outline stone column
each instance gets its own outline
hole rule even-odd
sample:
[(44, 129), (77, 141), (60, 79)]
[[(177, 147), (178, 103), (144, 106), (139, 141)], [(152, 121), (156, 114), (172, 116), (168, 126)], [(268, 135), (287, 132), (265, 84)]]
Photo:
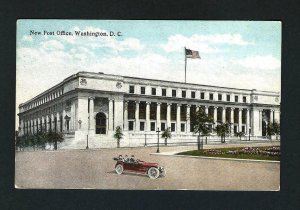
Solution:
[(114, 103), (113, 99), (109, 98), (109, 111), (108, 116), (109, 114), (108, 119), (109, 121), (108, 126), (109, 128), (108, 129), (109, 131), (113, 131), (114, 130), (113, 117), (113, 101)]
[(196, 106), (196, 112), (198, 112), (199, 111), (199, 107), (201, 106), (197, 105)]
[(124, 122), (123, 118), (124, 106), (124, 98), (120, 96), (119, 97), (115, 99), (114, 104), (115, 104), (114, 109), (114, 128), (115, 130), (117, 126), (120, 126), (123, 131), (124, 127), (123, 129)]
[(158, 127), (160, 131), (161, 129), (161, 122), (160, 117), (161, 119), (160, 115), (161, 107), (161, 103), (158, 102), (157, 105), (157, 113), (156, 117), (157, 121), (157, 129)]
[(35, 132), (38, 133), (39, 131), (39, 118), (36, 118), (35, 121)]
[[(88, 98), (82, 98), (78, 99), (78, 105), (80, 100), (81, 106), (81, 110), (78, 115), (79, 117), (79, 115), (83, 116), (81, 118), (82, 123), (81, 124), (81, 129), (84, 123), (85, 129), (86, 131), (88, 128), (89, 121), (88, 104)], [(75, 104), (74, 100), (71, 104), (71, 109), (70, 130), (74, 130), (73, 131), (76, 129), (76, 125), (78, 125), (78, 122), (79, 118), (76, 122), (75, 115)], [(80, 112), (84, 112), (85, 113), (80, 113)]]
[(250, 110), (248, 109), (246, 109), (246, 132), (245, 133), (250, 135), (249, 131), (250, 125), (250, 112), (249, 114)]
[(139, 114), (139, 101), (135, 101), (136, 108), (135, 109), (135, 131), (140, 131), (140, 127)]
[(63, 127), (63, 131), (66, 131), (66, 122), (65, 115), (66, 117), (66, 112), (67, 111), (63, 110), (62, 122), (60, 123), (63, 123), (62, 129)]
[(217, 111), (218, 107), (214, 107), (214, 119), (215, 125), (216, 127), (217, 119)]
[(125, 101), (124, 104), (124, 131), (128, 131), (128, 101)]
[(259, 110), (259, 119), (258, 117), (259, 121), (259, 131), (263, 130), (262, 129), (262, 110)]
[[(78, 100), (78, 108), (77, 110), (78, 114), (78, 118), (76, 123), (78, 123), (79, 119), (81, 122), (81, 128), (77, 130), (83, 131), (87, 133), (88, 131), (89, 121), (88, 104), (88, 97), (79, 97)], [(72, 127), (75, 121), (73, 113), (75, 110), (75, 106), (73, 109), (73, 105), (72, 103), (71, 110), (71, 126), (70, 130), (71, 130), (75, 127)]]
[(234, 109), (236, 108), (231, 108), (230, 113), (230, 123), (232, 123), (233, 125), (234, 121)]
[(41, 125), (42, 129), (41, 129), (43, 133), (45, 132), (44, 119), (45, 121), (44, 116), (41, 117), (42, 121)]
[(209, 115), (208, 114), (208, 110), (209, 106), (205, 106), (205, 114)]
[(226, 122), (226, 118), (225, 120), (226, 116), (226, 107), (222, 107), (222, 122), (225, 123)]
[(261, 110), (257, 109), (258, 108), (253, 108), (253, 109), (250, 114), (251, 114), (251, 130), (253, 135), (256, 136), (260, 136), (262, 135), (261, 128)]
[(58, 111), (56, 115), (57, 121), (57, 132), (62, 132), (60, 129), (61, 126), (60, 115)]
[(50, 130), (50, 125), (51, 121), (50, 123), (51, 118), (50, 120), (48, 114), (46, 117), (46, 131), (49, 132)]
[(170, 128), (171, 126), (171, 103), (167, 103), (167, 128)]
[(150, 106), (151, 102), (146, 102), (146, 131), (150, 131)]
[(181, 108), (180, 110), (181, 104), (177, 104), (177, 109), (176, 124), (176, 132), (179, 133), (181, 132), (181, 124), (180, 126), (181, 122), (181, 115), (180, 117)]
[(90, 124), (89, 129), (92, 131), (96, 130), (95, 129), (95, 125), (94, 110), (94, 103), (95, 97), (89, 97), (89, 103), (90, 101), (89, 108), (90, 108), (89, 111), (89, 122)]
[(242, 130), (242, 110), (243, 109), (239, 108), (239, 114), (238, 127), (240, 133)]
[(55, 115), (51, 114), (51, 121), (52, 123), (51, 128), (54, 133), (55, 130), (55, 123), (54, 116)]
[(274, 121), (280, 123), (280, 110), (275, 110), (274, 113)]
[(191, 105), (188, 104), (187, 106), (186, 117), (186, 132), (189, 133), (190, 131), (190, 109)]
[(274, 110), (270, 110), (270, 123), (273, 123), (275, 121), (273, 119), (275, 118), (273, 116)]

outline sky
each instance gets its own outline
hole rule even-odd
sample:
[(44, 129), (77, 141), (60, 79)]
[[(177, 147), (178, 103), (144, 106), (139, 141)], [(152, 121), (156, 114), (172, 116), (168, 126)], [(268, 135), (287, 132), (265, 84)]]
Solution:
[[(185, 62), (184, 47), (199, 52), (201, 59), (187, 59), (187, 82), (199, 84), (272, 91), (280, 91), (281, 87), (281, 22), (277, 21), (188, 21), (104, 20), (18, 20), (17, 25), (17, 54), (16, 67), (17, 71), (16, 86), (16, 102), (17, 106), (57, 84), (67, 77), (80, 71), (99, 72), (128, 76), (184, 82), (184, 68)], [(98, 32), (108, 36), (76, 36), (76, 32)], [(62, 35), (61, 31), (72, 32), (70, 36)], [(110, 31), (115, 32), (115, 36), (109, 36)], [(31, 32), (41, 32), (40, 36)]]

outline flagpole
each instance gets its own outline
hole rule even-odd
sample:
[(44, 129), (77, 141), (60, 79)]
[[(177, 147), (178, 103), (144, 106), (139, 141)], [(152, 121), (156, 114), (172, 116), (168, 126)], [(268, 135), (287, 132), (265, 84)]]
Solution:
[(184, 51), (185, 61), (185, 84), (186, 82), (186, 66), (187, 62), (186, 53), (186, 47), (184, 47)]

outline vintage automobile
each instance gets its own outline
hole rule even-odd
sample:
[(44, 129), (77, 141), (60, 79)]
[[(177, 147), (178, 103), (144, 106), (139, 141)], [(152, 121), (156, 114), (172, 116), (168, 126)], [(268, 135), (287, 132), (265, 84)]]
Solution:
[(157, 163), (150, 163), (142, 161), (138, 159), (135, 159), (134, 156), (127, 158), (127, 156), (124, 157), (124, 159), (121, 155), (118, 157), (112, 158), (117, 161), (115, 168), (116, 173), (120, 175), (124, 172), (128, 172), (133, 173), (148, 175), (151, 179), (155, 179), (159, 177), (159, 176), (164, 177), (166, 174), (166, 170), (161, 166)]

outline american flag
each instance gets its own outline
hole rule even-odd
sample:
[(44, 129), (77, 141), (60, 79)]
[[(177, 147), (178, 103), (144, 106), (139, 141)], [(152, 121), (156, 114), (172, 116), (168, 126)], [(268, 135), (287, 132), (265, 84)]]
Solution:
[(189, 50), (191, 49), (185, 49), (185, 52), (186, 58), (190, 58), (195, 59), (199, 58), (200, 60), (199, 51)]

